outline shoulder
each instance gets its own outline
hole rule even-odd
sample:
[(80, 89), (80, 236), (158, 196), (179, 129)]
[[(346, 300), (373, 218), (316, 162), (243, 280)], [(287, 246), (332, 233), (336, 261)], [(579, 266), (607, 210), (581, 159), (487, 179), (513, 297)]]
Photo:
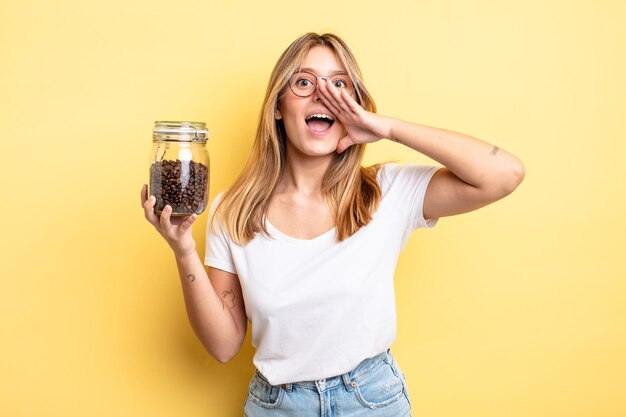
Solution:
[(216, 211), (222, 200), (224, 193), (225, 192), (219, 192), (214, 198), (209, 207), (209, 219), (211, 219), (215, 216), (216, 212)]
[(221, 200), (224, 194), (224, 192), (221, 192), (217, 194), (213, 200), (211, 207), (212, 209), (216, 208), (219, 203)]
[(224, 228), (221, 221), (222, 218), (221, 213), (217, 213), (217, 209), (222, 199), (224, 193), (220, 192), (213, 200), (210, 205), (209, 209), (207, 225), (207, 233), (213, 233), (222, 232)]

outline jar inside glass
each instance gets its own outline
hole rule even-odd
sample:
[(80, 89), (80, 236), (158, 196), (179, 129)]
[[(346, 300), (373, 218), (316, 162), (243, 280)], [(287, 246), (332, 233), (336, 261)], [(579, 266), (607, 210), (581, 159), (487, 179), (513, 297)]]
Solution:
[(209, 189), (209, 155), (205, 144), (210, 136), (205, 123), (199, 122), (171, 121), (156, 121), (153, 131), (153, 142), (150, 160), (150, 181), (149, 194), (155, 196), (156, 200), (154, 209), (157, 214), (161, 213), (165, 205), (170, 205), (172, 209), (172, 216), (187, 216), (193, 214), (200, 214), (207, 208)]

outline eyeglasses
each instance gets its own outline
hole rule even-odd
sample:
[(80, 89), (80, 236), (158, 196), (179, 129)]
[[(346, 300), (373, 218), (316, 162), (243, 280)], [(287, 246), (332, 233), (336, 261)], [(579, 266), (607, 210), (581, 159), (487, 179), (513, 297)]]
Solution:
[(344, 72), (337, 72), (327, 76), (319, 76), (307, 70), (300, 70), (291, 76), (289, 81), (289, 85), (292, 92), (299, 97), (307, 97), (312, 95), (316, 90), (318, 83), (318, 79), (325, 79), (330, 81), (332, 85), (339, 89), (345, 89), (348, 94), (352, 95), (354, 91), (354, 86), (348, 73)]

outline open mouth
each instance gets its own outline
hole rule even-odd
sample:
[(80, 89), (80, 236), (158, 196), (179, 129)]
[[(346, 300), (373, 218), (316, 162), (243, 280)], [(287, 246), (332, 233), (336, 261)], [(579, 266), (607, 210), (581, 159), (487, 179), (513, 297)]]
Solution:
[(329, 115), (320, 113), (316, 113), (310, 115), (306, 117), (305, 122), (313, 131), (318, 132), (323, 132), (329, 129), (334, 123), (334, 119)]

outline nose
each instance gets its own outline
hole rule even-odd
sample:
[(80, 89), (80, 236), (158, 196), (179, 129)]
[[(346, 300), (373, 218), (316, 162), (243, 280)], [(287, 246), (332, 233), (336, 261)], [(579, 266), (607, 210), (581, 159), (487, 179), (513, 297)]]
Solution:
[(319, 89), (319, 83), (325, 79), (327, 78), (318, 76), (317, 78), (318, 78), (313, 94), (313, 100), (317, 102), (321, 100)]
[(321, 100), (319, 89), (319, 84), (317, 85), (316, 86), (312, 96), (313, 101), (318, 102)]

